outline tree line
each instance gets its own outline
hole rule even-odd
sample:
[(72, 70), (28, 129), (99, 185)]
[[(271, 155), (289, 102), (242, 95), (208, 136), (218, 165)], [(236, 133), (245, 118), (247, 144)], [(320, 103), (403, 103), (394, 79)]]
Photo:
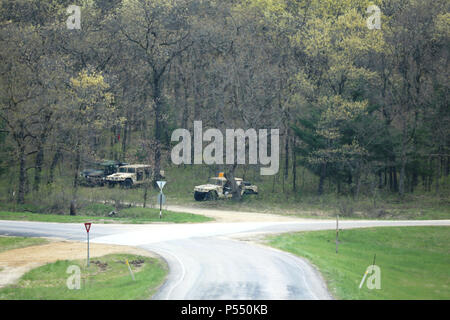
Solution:
[[(193, 121), (201, 120), (205, 128), (280, 129), (283, 177), (292, 177), (292, 191), (297, 192), (297, 171), (299, 166), (305, 167), (318, 177), (317, 194), (324, 194), (326, 179), (342, 194), (358, 195), (364, 185), (403, 195), (423, 184), (423, 190), (437, 192), (449, 173), (450, 120), (448, 69), (450, 22), (449, 3), (444, 0), (386, 0), (382, 1), (350, 0), (220, 0), (112, 0), (48, 0), (4, 0), (0, 5), (0, 172), (17, 182), (17, 203), (24, 203), (26, 193), (54, 182), (55, 169), (59, 163), (66, 163), (72, 170), (74, 197), (79, 183), (79, 172), (86, 161), (106, 158), (132, 162), (143, 161), (154, 164), (156, 171), (170, 163), (171, 133), (177, 128), (185, 128), (193, 132)], [(81, 7), (81, 30), (67, 29), (67, 7), (74, 4)], [(367, 7), (374, 3), (381, 9), (381, 29), (369, 29)], [(233, 177), (237, 164), (223, 167), (229, 177)]]

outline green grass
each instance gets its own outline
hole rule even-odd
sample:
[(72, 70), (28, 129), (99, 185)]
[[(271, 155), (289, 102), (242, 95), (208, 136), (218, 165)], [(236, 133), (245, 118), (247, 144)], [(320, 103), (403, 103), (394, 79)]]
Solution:
[[(125, 300), (149, 299), (163, 282), (168, 272), (165, 264), (159, 259), (126, 254), (113, 254), (91, 260), (90, 268), (86, 268), (86, 260), (66, 261), (59, 261), (36, 268), (25, 274), (16, 284), (0, 289), (0, 300), (87, 300), (91, 299), (104, 300), (118, 299)], [(72, 265), (78, 265), (81, 270), (81, 286), (79, 290), (74, 289), (70, 290), (67, 286), (67, 280), (72, 274), (67, 274), (67, 268)], [(135, 281), (133, 281), (125, 263), (127, 258), (134, 273)], [(141, 264), (133, 264), (133, 262), (141, 262)]]
[[(198, 223), (212, 221), (213, 219), (202, 215), (187, 213), (163, 210), (162, 220), (159, 217), (159, 210), (152, 208), (129, 208), (121, 210), (115, 217), (113, 217), (90, 215), (75, 215), (77, 216), (36, 213), (0, 211), (0, 220), (30, 221), (47, 222), (72, 223), (82, 223), (87, 221), (91, 221), (97, 223), (115, 223), (136, 224), (140, 224), (156, 222), (187, 223)], [(99, 204), (95, 206), (98, 208), (103, 204)]]
[(0, 252), (15, 249), (44, 244), (49, 242), (48, 240), (41, 238), (36, 238), (14, 237), (8, 237), (0, 236)]
[[(450, 227), (385, 227), (362, 229), (344, 230), (339, 233), (339, 253), (335, 254), (335, 230), (292, 233), (267, 237), (267, 243), (272, 246), (306, 258), (318, 268), (324, 277), (333, 296), (340, 299), (450, 299)], [(359, 285), (367, 267), (371, 264), (376, 253), (376, 264), (381, 268), (381, 289), (375, 289), (369, 290), (365, 284), (360, 290)]]

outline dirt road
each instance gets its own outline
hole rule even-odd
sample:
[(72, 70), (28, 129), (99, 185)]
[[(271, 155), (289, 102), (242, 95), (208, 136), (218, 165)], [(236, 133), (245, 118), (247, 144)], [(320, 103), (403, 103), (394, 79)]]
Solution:
[(197, 208), (184, 206), (174, 205), (166, 206), (167, 210), (178, 212), (184, 212), (203, 215), (209, 217), (214, 218), (216, 222), (295, 222), (306, 220), (301, 218), (296, 217), (292, 217), (267, 213), (252, 212), (248, 212), (233, 210), (218, 210), (207, 208)]

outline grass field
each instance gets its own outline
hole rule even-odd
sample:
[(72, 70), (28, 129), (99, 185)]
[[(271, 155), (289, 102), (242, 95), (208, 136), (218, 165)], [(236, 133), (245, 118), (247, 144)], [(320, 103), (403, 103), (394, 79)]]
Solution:
[(97, 223), (118, 223), (139, 224), (157, 222), (186, 223), (197, 223), (211, 221), (214, 219), (202, 215), (187, 213), (167, 211), (163, 211), (162, 219), (159, 218), (159, 210), (150, 208), (129, 208), (121, 210), (112, 218), (105, 215), (114, 209), (109, 206), (101, 204), (94, 204), (89, 207), (89, 211), (82, 212), (81, 215), (72, 216), (68, 215), (48, 214), (24, 212), (20, 212), (0, 211), (0, 220), (32, 221), (47, 222), (74, 223), (79, 223), (89, 221), (94, 221)]
[(41, 238), (36, 238), (14, 237), (8, 237), (0, 236), (0, 252), (6, 251), (9, 250), (16, 249), (48, 243), (48, 240)]
[[(335, 231), (320, 231), (293, 233), (267, 237), (267, 241), (269, 245), (306, 258), (318, 268), (324, 277), (333, 296), (340, 299), (450, 299), (450, 227), (387, 227), (377, 228), (346, 230), (341, 231), (339, 235), (339, 253), (335, 254)], [(381, 289), (375, 289), (369, 290), (365, 284), (360, 290), (359, 285), (366, 269), (372, 262), (376, 253), (376, 264), (381, 270)]]
[[(103, 300), (118, 299), (128, 300), (143, 299), (149, 299), (163, 282), (167, 274), (167, 266), (159, 259), (126, 254), (113, 254), (91, 260), (90, 267), (86, 267), (86, 260), (68, 261), (59, 261), (39, 267), (28, 272), (16, 284), (0, 289), (0, 300), (75, 300), (80, 299), (84, 300), (95, 299)], [(73, 275), (66, 272), (71, 265), (79, 266), (81, 273), (80, 289), (69, 289), (67, 285), (68, 278)], [(125, 262), (127, 258), (135, 275), (135, 281), (133, 281)]]

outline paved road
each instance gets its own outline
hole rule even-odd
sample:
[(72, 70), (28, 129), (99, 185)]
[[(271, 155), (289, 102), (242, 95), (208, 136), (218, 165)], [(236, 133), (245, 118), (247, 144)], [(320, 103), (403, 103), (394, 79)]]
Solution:
[[(156, 252), (166, 259), (170, 269), (169, 278), (154, 298), (159, 299), (331, 299), (324, 283), (317, 271), (304, 260), (288, 253), (246, 242), (235, 240), (261, 234), (297, 231), (335, 229), (335, 220), (318, 220), (298, 219), (297, 221), (269, 222), (206, 223), (200, 224), (102, 225), (92, 225), (90, 237), (91, 242), (138, 246)], [(84, 241), (86, 236), (83, 224), (67, 224), (32, 222), (0, 221), (0, 235), (11, 235), (49, 237)], [(422, 221), (340, 221), (340, 229), (380, 226), (418, 226), (431, 225), (450, 226), (450, 220)]]

